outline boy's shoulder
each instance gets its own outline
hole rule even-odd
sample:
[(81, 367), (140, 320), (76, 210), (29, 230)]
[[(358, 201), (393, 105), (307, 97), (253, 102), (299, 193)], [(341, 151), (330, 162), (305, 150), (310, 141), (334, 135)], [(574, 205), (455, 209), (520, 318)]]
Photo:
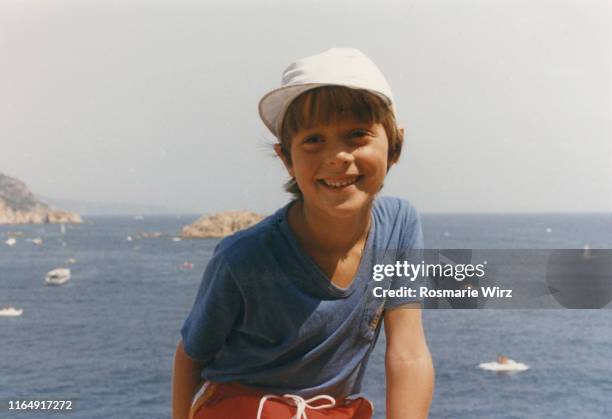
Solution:
[(420, 218), (416, 209), (408, 200), (395, 197), (378, 197), (373, 208), (374, 217), (377, 222), (377, 227), (380, 231), (379, 236), (384, 243), (388, 246), (404, 249), (413, 248), (423, 248), (423, 237)]
[(217, 245), (214, 252), (215, 256), (222, 256), (224, 259), (232, 261), (243, 259), (265, 250), (271, 241), (278, 238), (279, 231), (277, 225), (284, 209), (282, 208), (265, 218), (259, 222), (247, 228), (232, 234), (222, 239)]
[(399, 218), (416, 219), (418, 218), (418, 213), (415, 207), (407, 200), (402, 198), (387, 196), (381, 196), (376, 198), (373, 208), (375, 215), (387, 221), (394, 220)]

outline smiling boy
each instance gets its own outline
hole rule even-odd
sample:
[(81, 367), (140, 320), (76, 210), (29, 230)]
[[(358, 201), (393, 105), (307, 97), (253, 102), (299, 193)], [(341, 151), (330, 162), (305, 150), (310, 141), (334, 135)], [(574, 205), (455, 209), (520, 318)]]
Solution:
[[(380, 318), (384, 318), (387, 345), (385, 356), (388, 419), (426, 418), (433, 391), (433, 367), (421, 324), (421, 309), (417, 298), (375, 299), (371, 271), (381, 252), (401, 255), (402, 251), (422, 247), (422, 233), (416, 210), (406, 201), (378, 196), (389, 168), (398, 161), (404, 132), (396, 125), (393, 97), (384, 76), (366, 56), (356, 49), (337, 48), (293, 62), (284, 72), (282, 87), (265, 95), (259, 104), (262, 120), (278, 139), (275, 149), (291, 178), (286, 188), (296, 199), (256, 226), (227, 238), (218, 245), (206, 271), (192, 311), (184, 325), (175, 358), (173, 385), (173, 418), (219, 418), (312, 418), (370, 418), (373, 410), (367, 400), (358, 396), (366, 367), (380, 330)], [(205, 382), (193, 398), (201, 379)], [(401, 284), (393, 282), (389, 287), (398, 288)]]

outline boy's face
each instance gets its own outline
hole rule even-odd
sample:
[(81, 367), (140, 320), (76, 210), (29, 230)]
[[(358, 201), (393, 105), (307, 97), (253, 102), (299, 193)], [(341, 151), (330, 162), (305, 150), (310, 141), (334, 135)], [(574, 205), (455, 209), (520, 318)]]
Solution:
[(326, 125), (320, 125), (297, 132), (292, 138), (290, 151), (291, 165), (283, 158), (289, 174), (295, 178), (304, 198), (305, 204), (337, 217), (354, 215), (368, 206), (382, 186), (388, 167), (388, 140), (384, 127), (378, 123), (369, 124), (350, 119), (346, 119)]

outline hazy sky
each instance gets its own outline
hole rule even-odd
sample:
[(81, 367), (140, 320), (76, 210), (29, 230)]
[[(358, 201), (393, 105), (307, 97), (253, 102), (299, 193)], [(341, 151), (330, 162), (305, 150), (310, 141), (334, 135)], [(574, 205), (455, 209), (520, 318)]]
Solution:
[(406, 129), (407, 143), (400, 164), (391, 171), (384, 193), (408, 198), (422, 211), (612, 211), (612, 7), (609, 1), (476, 0), (364, 1), (155, 1), (0, 1), (0, 172), (20, 178), (37, 194), (58, 198), (155, 204), (182, 211), (206, 212), (241, 208), (269, 212), (288, 200), (281, 187), (287, 176), (271, 149), (273, 138), (260, 121), (256, 109), (260, 96), (279, 85), (281, 72), (291, 60), (337, 46), (358, 47), (373, 59), (385, 73), (397, 99), (398, 120)]

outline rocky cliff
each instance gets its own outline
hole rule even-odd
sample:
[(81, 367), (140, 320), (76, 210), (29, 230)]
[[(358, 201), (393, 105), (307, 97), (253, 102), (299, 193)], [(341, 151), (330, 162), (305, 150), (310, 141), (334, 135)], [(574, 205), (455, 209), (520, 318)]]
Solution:
[(230, 211), (208, 216), (203, 216), (191, 224), (182, 228), (181, 236), (185, 238), (220, 238), (232, 234), (237, 231), (250, 227), (263, 219), (261, 215), (245, 211)]
[(46, 204), (38, 200), (32, 193), (24, 183), (17, 179), (4, 175), (0, 173), (0, 224), (22, 224), (33, 223), (37, 224), (46, 223), (82, 223), (81, 217), (77, 214), (51, 208)]

